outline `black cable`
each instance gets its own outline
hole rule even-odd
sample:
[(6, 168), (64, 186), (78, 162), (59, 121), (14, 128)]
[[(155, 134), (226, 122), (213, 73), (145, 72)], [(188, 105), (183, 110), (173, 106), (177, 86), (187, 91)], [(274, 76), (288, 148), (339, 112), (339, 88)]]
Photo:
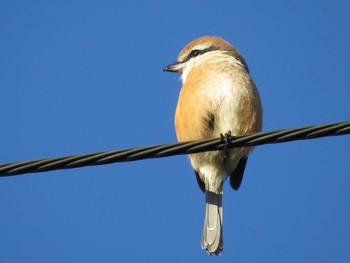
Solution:
[(62, 169), (76, 168), (85, 166), (109, 164), (109, 163), (133, 161), (150, 158), (157, 158), (175, 155), (197, 153), (207, 151), (212, 151), (221, 150), (225, 147), (229, 148), (255, 146), (259, 145), (286, 142), (297, 140), (313, 139), (328, 136), (333, 136), (350, 134), (350, 121), (343, 122), (289, 129), (278, 130), (274, 131), (257, 133), (243, 136), (230, 136), (226, 138), (214, 138), (210, 139), (170, 144), (156, 145), (145, 147), (99, 152), (87, 154), (80, 154), (62, 157), (44, 159), (21, 162), (17, 162), (4, 164), (0, 164), (0, 176), (6, 176), (17, 175), (27, 173), (34, 173)]

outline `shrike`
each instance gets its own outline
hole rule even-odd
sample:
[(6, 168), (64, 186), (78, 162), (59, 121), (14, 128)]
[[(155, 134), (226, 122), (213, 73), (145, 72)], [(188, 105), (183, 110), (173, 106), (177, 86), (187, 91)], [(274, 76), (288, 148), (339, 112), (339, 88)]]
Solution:
[[(261, 131), (262, 125), (262, 108), (259, 93), (254, 82), (249, 74), (248, 66), (239, 52), (230, 44), (221, 38), (214, 36), (205, 36), (191, 42), (183, 48), (174, 64), (167, 66), (164, 71), (180, 73), (183, 85), (179, 97), (175, 117), (175, 125), (178, 142), (205, 139), (222, 136), (223, 134), (242, 135)], [(199, 187), (206, 194), (206, 208), (201, 245), (204, 250), (205, 248), (210, 256), (213, 252), (218, 256), (223, 252), (222, 215), (222, 204), (223, 184), (226, 178), (230, 176), (230, 185), (235, 190), (239, 189), (243, 176), (249, 153), (252, 151), (252, 147), (228, 149), (224, 154), (221, 150), (194, 154), (189, 154), (189, 159), (194, 170)]]

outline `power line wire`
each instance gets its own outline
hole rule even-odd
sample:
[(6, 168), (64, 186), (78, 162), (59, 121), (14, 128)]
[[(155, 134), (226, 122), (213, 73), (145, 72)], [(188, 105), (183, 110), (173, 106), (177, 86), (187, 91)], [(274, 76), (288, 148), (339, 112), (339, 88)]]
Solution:
[(29, 161), (0, 164), (0, 176), (9, 176), (27, 173), (34, 173), (62, 169), (76, 168), (85, 166), (100, 165), (118, 162), (134, 161), (144, 159), (166, 157), (174, 155), (197, 153), (201, 152), (221, 150), (225, 148), (245, 147), (276, 143), (288, 142), (298, 140), (312, 139), (330, 136), (334, 136), (350, 134), (350, 121), (342, 122), (288, 129), (277, 130), (273, 131), (256, 133), (248, 135), (238, 136), (230, 136), (223, 138), (216, 138), (178, 143), (157, 145), (135, 148), (107, 151), (85, 154), (80, 154), (61, 157), (41, 159)]

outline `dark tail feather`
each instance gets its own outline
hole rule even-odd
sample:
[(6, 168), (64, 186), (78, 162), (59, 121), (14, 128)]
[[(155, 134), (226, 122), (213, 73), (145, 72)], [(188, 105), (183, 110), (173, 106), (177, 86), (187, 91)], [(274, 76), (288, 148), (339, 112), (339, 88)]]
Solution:
[(217, 194), (213, 192), (206, 190), (206, 208), (204, 224), (201, 244), (202, 248), (207, 250), (208, 254), (210, 255), (214, 253), (217, 255), (221, 254), (223, 250), (223, 245), (222, 222), (222, 194)]

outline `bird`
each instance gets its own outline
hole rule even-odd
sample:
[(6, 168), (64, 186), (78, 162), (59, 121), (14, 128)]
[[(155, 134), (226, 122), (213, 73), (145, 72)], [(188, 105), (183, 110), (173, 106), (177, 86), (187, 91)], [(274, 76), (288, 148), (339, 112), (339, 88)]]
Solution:
[[(259, 92), (251, 76), (246, 62), (238, 50), (223, 38), (216, 36), (203, 36), (190, 42), (182, 49), (177, 58), (176, 62), (164, 68), (165, 72), (175, 72), (181, 75), (182, 86), (178, 100), (175, 115), (175, 125), (176, 135), (179, 142), (231, 136), (243, 135), (260, 132), (262, 128), (262, 106)], [(202, 249), (206, 250), (209, 255), (221, 255), (223, 251), (223, 215), (222, 206), (223, 184), (228, 176), (232, 189), (239, 190), (249, 155), (254, 147), (240, 147), (226, 150), (197, 153), (188, 155), (191, 164), (200, 190), (205, 193), (205, 214), (201, 245)]]

